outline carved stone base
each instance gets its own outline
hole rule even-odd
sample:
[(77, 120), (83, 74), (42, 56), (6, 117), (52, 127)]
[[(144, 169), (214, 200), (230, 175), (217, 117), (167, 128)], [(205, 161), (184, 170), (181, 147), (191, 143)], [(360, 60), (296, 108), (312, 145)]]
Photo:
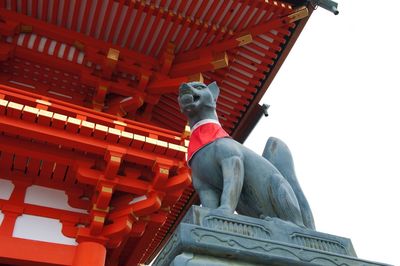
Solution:
[(239, 265), (277, 265), (334, 265), (365, 266), (388, 265), (386, 264), (370, 262), (358, 259), (349, 239), (305, 229), (279, 219), (268, 218), (263, 220), (240, 215), (228, 215), (197, 206), (192, 206), (170, 239), (160, 253), (153, 265), (161, 266), (168, 265), (176, 266), (187, 265), (193, 266), (208, 265), (228, 266)]

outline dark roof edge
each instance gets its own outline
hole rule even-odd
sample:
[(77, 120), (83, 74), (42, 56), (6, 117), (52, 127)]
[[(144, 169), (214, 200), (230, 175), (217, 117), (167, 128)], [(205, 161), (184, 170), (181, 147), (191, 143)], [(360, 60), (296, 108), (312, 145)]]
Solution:
[[(304, 28), (314, 9), (309, 3), (307, 6), (309, 12), (309, 16), (299, 21), (288, 40), (288, 41), (284, 46), (274, 65), (268, 75), (263, 81), (257, 92), (249, 104), (249, 107), (243, 115), (236, 127), (233, 129), (233, 133), (231, 135), (234, 139), (242, 143), (245, 141), (258, 122), (261, 118), (264, 113), (259, 111), (260, 105), (258, 104), (271, 84), (279, 70), (298, 38), (300, 34)], [(292, 1), (295, 2), (301, 2), (299, 1)], [(308, 2), (307, 0), (302, 2)]]
[(291, 4), (297, 7), (298, 6), (305, 5), (310, 1), (308, 0), (283, 0), (283, 1)]

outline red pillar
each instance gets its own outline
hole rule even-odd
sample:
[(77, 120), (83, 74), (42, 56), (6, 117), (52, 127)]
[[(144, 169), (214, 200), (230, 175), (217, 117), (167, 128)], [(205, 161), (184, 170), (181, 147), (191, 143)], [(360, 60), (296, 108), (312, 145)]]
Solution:
[(14, 230), (16, 219), (23, 214), (24, 210), (23, 205), (26, 192), (27, 188), (31, 185), (29, 182), (19, 181), (14, 180), (13, 184), (15, 186), (12, 193), (8, 201), (6, 201), (2, 207), (1, 211), (3, 212), (4, 216), (3, 222), (0, 225), (0, 236), (12, 236)]
[(106, 249), (102, 244), (94, 242), (82, 242), (78, 244), (72, 266), (104, 266), (105, 264), (106, 253)]

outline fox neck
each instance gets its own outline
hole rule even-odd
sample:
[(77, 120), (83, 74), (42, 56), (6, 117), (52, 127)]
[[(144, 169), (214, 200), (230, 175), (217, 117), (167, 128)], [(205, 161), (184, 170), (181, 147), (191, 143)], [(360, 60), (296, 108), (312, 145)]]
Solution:
[(202, 112), (191, 115), (188, 115), (189, 125), (191, 128), (198, 122), (202, 120), (209, 119), (215, 120), (218, 121), (218, 117), (216, 113), (215, 109), (211, 109), (213, 110), (203, 110)]

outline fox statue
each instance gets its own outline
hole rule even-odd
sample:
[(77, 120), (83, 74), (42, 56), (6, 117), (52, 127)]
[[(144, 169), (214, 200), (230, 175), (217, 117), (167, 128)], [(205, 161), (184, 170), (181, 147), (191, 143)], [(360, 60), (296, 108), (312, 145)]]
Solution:
[(199, 195), (202, 206), (224, 213), (232, 214), (236, 211), (240, 214), (263, 219), (269, 219), (276, 218), (293, 223), (299, 226), (315, 230), (314, 219), (308, 203), (298, 183), (291, 154), (287, 146), (280, 140), (276, 138), (269, 138), (262, 156), (258, 155), (233, 139), (221, 128), (216, 111), (216, 106), (219, 93), (219, 88), (215, 82), (208, 85), (198, 82), (191, 82), (180, 85), (178, 100), (181, 111), (187, 118), (192, 131), (188, 152), (188, 163), (192, 170), (192, 178), (194, 187)]

